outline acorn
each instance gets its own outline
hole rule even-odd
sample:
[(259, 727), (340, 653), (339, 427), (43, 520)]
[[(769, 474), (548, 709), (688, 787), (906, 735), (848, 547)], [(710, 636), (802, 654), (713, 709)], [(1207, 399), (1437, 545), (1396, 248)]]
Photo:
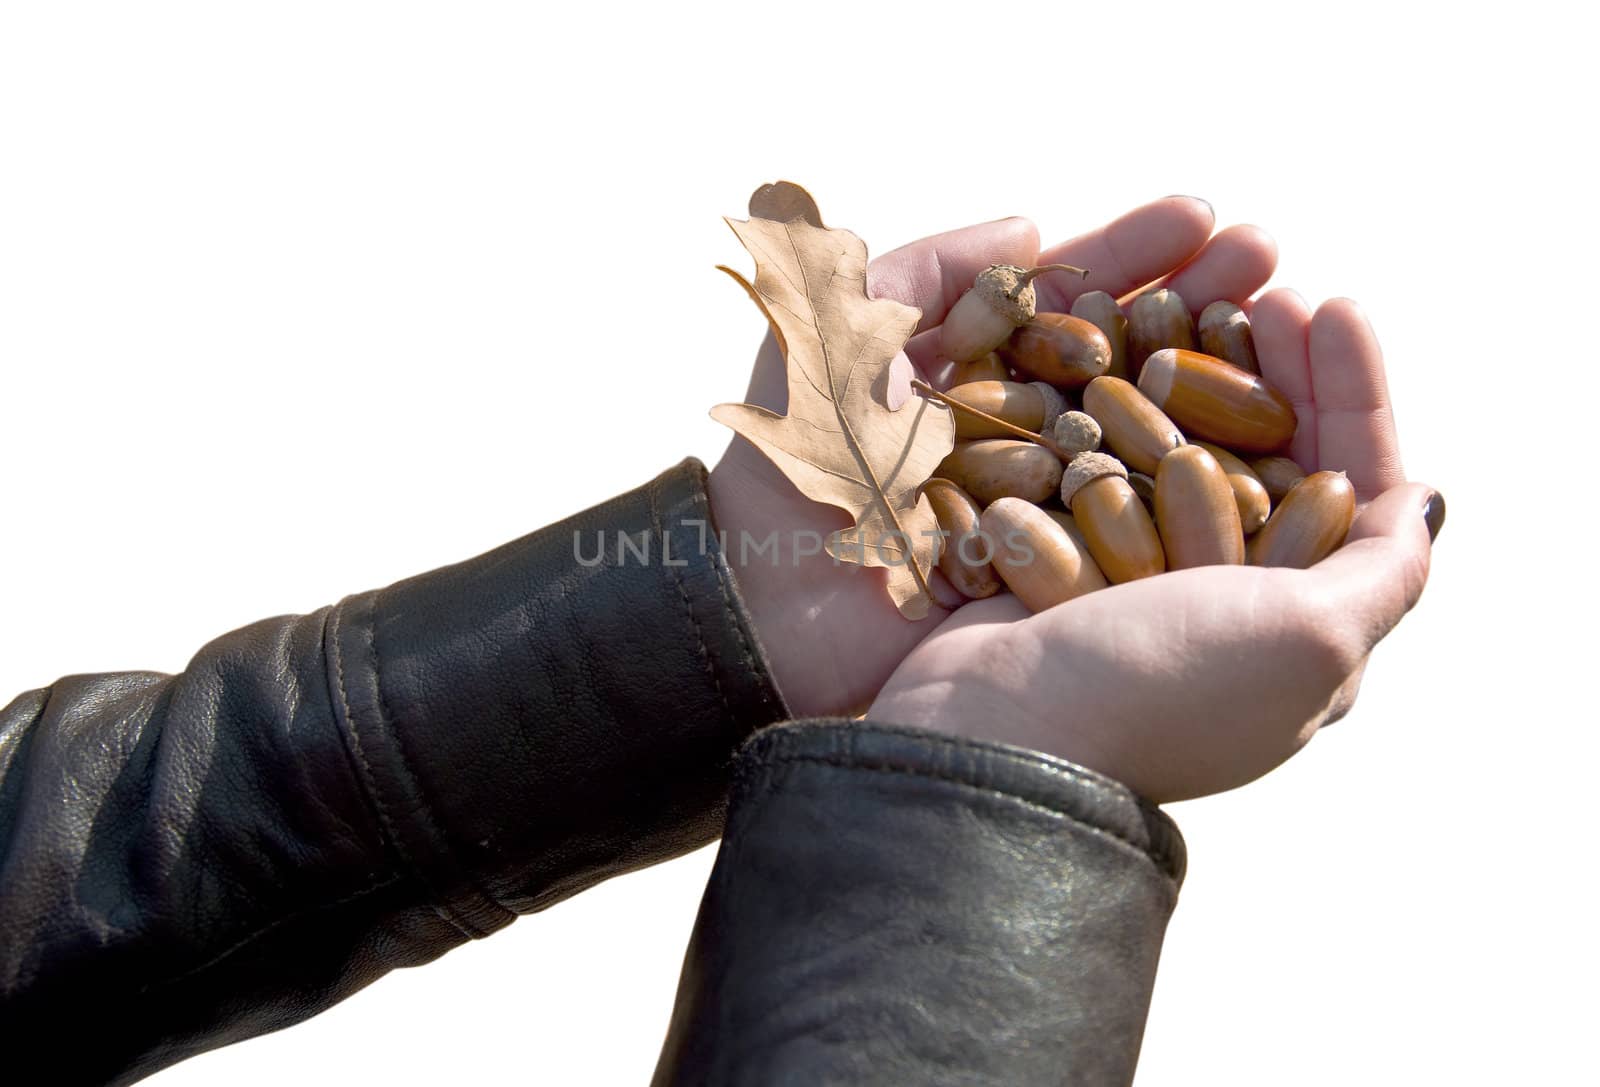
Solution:
[[(1065, 401), (1053, 387), (1041, 382), (1025, 384), (1015, 382), (985, 380), (952, 387), (945, 393), (948, 397), (1012, 425), (1041, 434), (1065, 408)], [(957, 439), (1003, 437), (1012, 435), (987, 420), (957, 410), (954, 414), (955, 430)]]
[(1193, 319), (1187, 306), (1176, 292), (1163, 288), (1146, 292), (1133, 300), (1128, 309), (1127, 378), (1137, 382), (1148, 356), (1164, 347), (1192, 350), (1198, 347)]
[(947, 387), (987, 380), (1007, 381), (1011, 380), (1011, 372), (996, 353), (990, 352), (977, 359), (953, 364)]
[(1111, 345), (1102, 331), (1086, 320), (1066, 314), (1043, 313), (1016, 329), (998, 351), (1001, 359), (1020, 374), (1069, 389), (1080, 388), (1107, 371), (1111, 360)]
[(1008, 338), (1016, 328), (1032, 320), (1036, 313), (1036, 294), (1032, 280), (1046, 271), (1067, 271), (1087, 276), (1086, 270), (1066, 265), (1047, 265), (1029, 269), (1003, 264), (995, 264), (977, 275), (973, 287), (962, 295), (951, 308), (941, 325), (941, 351), (944, 356), (956, 362), (973, 361), (994, 350)]
[(1287, 493), (1265, 525), (1251, 541), (1247, 550), (1248, 561), (1253, 565), (1271, 567), (1309, 568), (1342, 545), (1354, 520), (1356, 499), (1354, 487), (1342, 472), (1320, 471), (1304, 478)]
[(1290, 489), (1306, 476), (1306, 472), (1293, 460), (1284, 456), (1272, 456), (1255, 459), (1251, 463), (1251, 467), (1260, 480), (1274, 503), (1280, 502)]
[(1168, 571), (1211, 565), (1241, 565), (1245, 559), (1245, 542), (1233, 490), (1221, 465), (1210, 452), (1198, 445), (1186, 445), (1161, 459), (1155, 481), (1155, 518), (1164, 549)]
[(1166, 453), (1184, 444), (1184, 437), (1174, 422), (1127, 380), (1103, 375), (1091, 382), (1083, 394), (1084, 411), (1096, 420), (1102, 429), (1104, 445), (1132, 469), (1153, 476), (1159, 461)]
[(981, 527), (994, 549), (993, 568), (1022, 603), (1035, 613), (1108, 585), (1105, 577), (1083, 545), (1042, 508), (1016, 498), (1001, 498), (982, 511)]
[(1210, 441), (1236, 451), (1260, 453), (1272, 452), (1286, 445), (1295, 433), (1297, 418), (1290, 400), (1259, 377), (1211, 356), (1188, 350), (1167, 348), (1154, 352), (1144, 364), (1138, 383), (1140, 391), (1193, 438)]
[(932, 477), (922, 488), (922, 494), (929, 500), (944, 536), (939, 541), (937, 566), (957, 590), (969, 599), (982, 599), (1000, 592), (1001, 582), (991, 564), (993, 545), (980, 534), (979, 508), (976, 502), (953, 481)]
[(1235, 499), (1242, 530), (1248, 536), (1259, 530), (1271, 513), (1271, 496), (1262, 481), (1246, 462), (1220, 446), (1203, 442), (1194, 442), (1216, 459), (1227, 477)]
[(1092, 291), (1084, 294), (1075, 299), (1070, 309), (1070, 314), (1092, 322), (1106, 336), (1111, 348), (1111, 359), (1106, 373), (1112, 376), (1127, 378), (1127, 366), (1128, 320), (1114, 297), (1104, 291)]
[(1018, 497), (1035, 503), (1047, 500), (1060, 484), (1063, 468), (1061, 460), (1049, 450), (1032, 442), (1010, 439), (984, 439), (960, 442), (936, 469), (933, 475), (953, 481), (979, 503), (986, 505), (1002, 497)]
[(1155, 526), (1141, 501), (1128, 484), (1126, 468), (1116, 458), (1100, 453), (1083, 453), (1074, 458), (1063, 475), (1060, 494), (1087, 542), (1091, 554), (1109, 582), (1121, 583), (1162, 573), (1166, 567), (1165, 555)]
[(1239, 306), (1229, 301), (1221, 300), (1210, 303), (1201, 313), (1198, 324), (1199, 351), (1224, 360), (1250, 373), (1259, 374), (1260, 368), (1253, 344), (1253, 338), (1249, 318)]

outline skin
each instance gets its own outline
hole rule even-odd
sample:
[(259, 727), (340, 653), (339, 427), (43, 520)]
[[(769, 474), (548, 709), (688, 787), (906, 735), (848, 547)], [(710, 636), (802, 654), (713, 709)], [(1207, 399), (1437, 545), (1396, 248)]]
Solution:
[[(835, 564), (825, 554), (796, 558), (788, 544), (797, 529), (826, 535), (850, 523), (846, 513), (806, 499), (750, 444), (736, 437), (708, 481), (715, 517), (730, 540), (779, 532), (780, 558), (729, 556), (780, 687), (797, 717), (869, 711), (873, 719), (1032, 747), (1107, 773), (1156, 803), (1203, 795), (1242, 785), (1282, 762), (1349, 708), (1370, 650), (1417, 600), (1427, 577), (1429, 542), (1420, 512), (1430, 489), (1404, 483), (1378, 344), (1360, 311), (1347, 299), (1328, 302), (1315, 313), (1292, 291), (1276, 290), (1250, 301), (1275, 268), (1276, 248), (1265, 233), (1248, 225), (1217, 232), (1209, 204), (1177, 196), (1145, 205), (1098, 229), (1042, 250), (1032, 223), (1016, 217), (929, 237), (879, 257), (869, 266), (868, 292), (919, 307), (924, 315), (906, 351), (918, 375), (939, 385), (938, 323), (976, 274), (990, 263), (1065, 263), (1091, 268), (1090, 278), (1053, 274), (1036, 281), (1040, 310), (1065, 312), (1078, 293), (1100, 289), (1122, 298), (1155, 282), (1176, 289), (1195, 312), (1221, 298), (1249, 309), (1264, 376), (1292, 400), (1301, 420), (1291, 453), (1308, 470), (1330, 467), (1347, 471), (1365, 506), (1345, 547), (1310, 571), (1202, 568), (1112, 587), (1032, 616), (1008, 594), (907, 622), (890, 605), (880, 572)], [(786, 397), (782, 355), (769, 335), (758, 353), (746, 400), (782, 411)], [(937, 575), (936, 594), (953, 606), (959, 599)]]

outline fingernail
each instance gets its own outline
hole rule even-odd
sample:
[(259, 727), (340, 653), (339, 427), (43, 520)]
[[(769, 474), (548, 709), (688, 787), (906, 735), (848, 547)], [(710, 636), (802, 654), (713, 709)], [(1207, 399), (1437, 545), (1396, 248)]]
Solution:
[(1431, 493), (1424, 506), (1422, 512), (1431, 540), (1435, 540), (1445, 520), (1446, 514), (1446, 504), (1444, 498), (1438, 491)]
[(1208, 201), (1199, 197), (1187, 194), (1175, 193), (1177, 194), (1170, 194), (1163, 199), (1179, 199), (1188, 200), (1204, 204), (1211, 213), (1213, 218), (1215, 218), (1214, 206)]

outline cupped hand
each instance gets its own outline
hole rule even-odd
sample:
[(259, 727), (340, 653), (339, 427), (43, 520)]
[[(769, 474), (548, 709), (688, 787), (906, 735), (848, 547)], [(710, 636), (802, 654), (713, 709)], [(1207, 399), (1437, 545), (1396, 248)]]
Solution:
[[(728, 556), (781, 690), (795, 716), (849, 713), (863, 710), (907, 654), (946, 623), (952, 612), (936, 606), (924, 621), (905, 621), (890, 602), (882, 572), (838, 563), (820, 551), (820, 541), (851, 523), (844, 511), (807, 499), (750, 443), (736, 436), (708, 480), (713, 514), (727, 540)], [(1040, 310), (1065, 312), (1079, 294), (1100, 289), (1119, 297), (1156, 281), (1167, 281), (1195, 308), (1222, 298), (1242, 303), (1270, 277), (1277, 259), (1272, 240), (1252, 226), (1234, 227), (1214, 235), (1211, 206), (1189, 197), (1170, 197), (1140, 207), (1104, 226), (1040, 252), (1037, 230), (1027, 219), (1010, 218), (929, 237), (880, 256), (868, 266), (868, 293), (920, 308), (923, 316), (906, 350), (921, 379), (940, 379), (939, 324), (953, 304), (987, 265), (1062, 263), (1090, 269), (1088, 278), (1054, 272), (1035, 281)], [(782, 412), (787, 400), (784, 360), (770, 332), (759, 350), (745, 401)], [(936, 592), (951, 606), (961, 599), (936, 576)], [(777, 550), (757, 549), (776, 532)]]
[(1364, 504), (1344, 547), (1309, 570), (1219, 566), (1175, 572), (1100, 590), (1032, 616), (1009, 594), (965, 606), (913, 651), (890, 679), (869, 712), (872, 719), (937, 729), (1039, 749), (1103, 772), (1157, 803), (1230, 790), (1265, 773), (1302, 748), (1319, 727), (1347, 711), (1369, 652), (1419, 599), (1428, 575), (1432, 536), (1442, 519), (1442, 502), (1427, 486), (1404, 482), (1379, 346), (1361, 312), (1348, 300), (1329, 301), (1313, 315), (1298, 294), (1280, 290), (1267, 293), (1250, 308), (1262, 375), (1293, 400), (1300, 420), (1291, 453), (1306, 470), (1345, 470)]

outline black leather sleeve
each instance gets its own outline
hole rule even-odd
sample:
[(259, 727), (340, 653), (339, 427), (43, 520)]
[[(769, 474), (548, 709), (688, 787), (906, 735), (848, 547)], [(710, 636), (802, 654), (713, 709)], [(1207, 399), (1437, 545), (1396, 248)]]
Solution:
[(1038, 753), (872, 723), (813, 721), (769, 728), (746, 743), (737, 760), (727, 828), (688, 951), (656, 1086), (737, 1084), (1114, 1085), (1132, 1080), (1164, 930), (1182, 879), (1185, 852), (1175, 825), (1124, 787), (1089, 770)]
[(699, 461), (688, 460), (639, 489), (488, 553), (304, 615), (265, 619), (205, 645), (181, 674), (74, 675), (18, 697), (0, 712), (0, 1056), (12, 1071), (38, 1063), (52, 1084), (128, 1083), (190, 1054), (292, 1024), (318, 1012), (396, 967), (418, 965), (611, 876), (691, 850), (721, 832), (730, 756), (752, 729), (786, 716), (714, 538)]

